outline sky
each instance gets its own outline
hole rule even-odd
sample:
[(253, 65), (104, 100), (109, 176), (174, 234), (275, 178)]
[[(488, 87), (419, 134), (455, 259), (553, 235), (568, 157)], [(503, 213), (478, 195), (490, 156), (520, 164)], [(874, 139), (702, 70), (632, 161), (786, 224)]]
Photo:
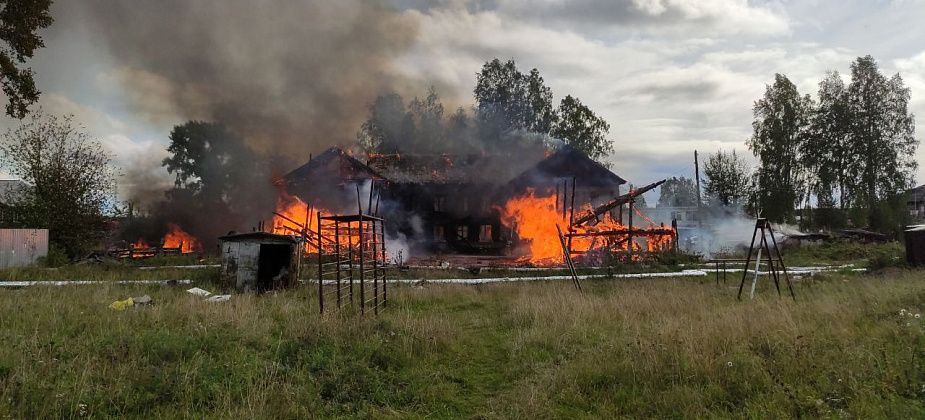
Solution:
[[(925, 125), (925, 15), (925, 0), (866, 1), (624, 0), (509, 0), (455, 1), (391, 0), (384, 3), (344, 1), (343, 6), (317, 5), (279, 9), (302, 22), (299, 12), (314, 14), (303, 25), (339, 26), (342, 18), (351, 36), (324, 30), (302, 34), (304, 39), (282, 40), (287, 21), (268, 10), (277, 0), (202, 2), (194, 11), (170, 10), (158, 17), (154, 9), (184, 2), (152, 2), (154, 8), (132, 7), (136, 2), (113, 1), (125, 5), (115, 21), (109, 6), (93, 8), (92, 2), (58, 2), (52, 7), (55, 24), (42, 32), (46, 45), (30, 62), (42, 95), (40, 106), (48, 113), (71, 114), (110, 149), (123, 173), (146, 174), (123, 178), (123, 190), (137, 182), (169, 184), (170, 178), (161, 166), (171, 127), (193, 118), (208, 118), (225, 104), (193, 107), (181, 101), (228, 101), (235, 89), (248, 90), (247, 78), (215, 78), (236, 83), (209, 87), (208, 94), (150, 100), (179, 86), (191, 86), (188, 73), (171, 70), (172, 50), (191, 49), (212, 35), (221, 34), (209, 47), (215, 61), (204, 64), (195, 84), (208, 85), (209, 71), (228, 72), (224, 67), (256, 60), (286, 62), (304, 48), (313, 61), (332, 61), (316, 83), (325, 83), (342, 69), (373, 66), (367, 78), (385, 78), (386, 83), (363, 85), (344, 94), (351, 103), (366, 104), (385, 87), (420, 94), (432, 84), (450, 105), (470, 105), (475, 76), (484, 62), (495, 58), (514, 59), (523, 71), (537, 67), (558, 101), (567, 94), (575, 96), (610, 123), (614, 153), (607, 158), (615, 172), (638, 186), (669, 176), (693, 176), (693, 150), (705, 155), (722, 149), (750, 156), (744, 144), (751, 133), (752, 106), (778, 72), (787, 75), (803, 93), (815, 94), (824, 72), (836, 69), (848, 81), (849, 65), (856, 57), (871, 54), (888, 76), (899, 71), (912, 93), (911, 108), (919, 128)], [(179, 32), (170, 26), (182, 15), (207, 16), (213, 22), (240, 18), (228, 11), (209, 15), (208, 5), (244, 12), (253, 29), (236, 25), (211, 31), (185, 32), (188, 41), (166, 38), (159, 44), (159, 34)], [(315, 79), (310, 71), (296, 84), (289, 72), (271, 82), (255, 79), (254, 86), (280, 92), (278, 97), (308, 103), (299, 113), (324, 114), (311, 108), (340, 101), (337, 92), (324, 92), (324, 102), (291, 92), (310, 88)], [(363, 32), (369, 23), (357, 9), (375, 7), (377, 23), (385, 13), (391, 23), (413, 29), (393, 40), (380, 41), (381, 32)], [(135, 23), (116, 30), (114, 23), (156, 22), (136, 46), (119, 41), (133, 34)], [(387, 60), (373, 63), (346, 61), (353, 50), (372, 55), (387, 49)], [(354, 137), (353, 120), (349, 119), (328, 136), (341, 142)], [(326, 148), (322, 141), (314, 140), (294, 153), (297, 161)], [(256, 48), (239, 47), (229, 33), (261, 39)], [(266, 48), (280, 53), (248, 57)], [(18, 123), (8, 118), (0, 121), (3, 129)], [(925, 168), (919, 168), (915, 180), (925, 180)], [(371, 52), (362, 47), (386, 41)], [(267, 7), (245, 9), (244, 3)], [(290, 111), (295, 105), (283, 101), (283, 107)], [(317, 45), (338, 42), (320, 50)]]

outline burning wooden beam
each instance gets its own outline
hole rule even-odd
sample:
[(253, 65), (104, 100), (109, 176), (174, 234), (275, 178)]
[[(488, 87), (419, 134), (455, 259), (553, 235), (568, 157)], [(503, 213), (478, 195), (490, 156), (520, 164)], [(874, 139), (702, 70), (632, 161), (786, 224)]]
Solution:
[(572, 226), (581, 226), (593, 220), (597, 220), (599, 216), (617, 207), (629, 202), (634, 198), (647, 192), (663, 184), (667, 180), (662, 180), (637, 189), (632, 190), (626, 194), (620, 196), (609, 202), (599, 206), (589, 213), (575, 220)]

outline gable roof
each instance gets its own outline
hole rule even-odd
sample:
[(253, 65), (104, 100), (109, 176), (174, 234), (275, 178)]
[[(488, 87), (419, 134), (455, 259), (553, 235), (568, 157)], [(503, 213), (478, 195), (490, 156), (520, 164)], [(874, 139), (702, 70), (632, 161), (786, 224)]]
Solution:
[(383, 177), (362, 162), (351, 156), (343, 150), (337, 147), (332, 147), (316, 157), (312, 158), (305, 164), (283, 176), (287, 183), (292, 184), (338, 181), (358, 181), (372, 179), (383, 179)]
[(382, 154), (370, 156), (368, 163), (371, 168), (394, 183), (422, 183), (443, 184), (458, 183), (503, 184), (525, 169), (539, 158), (521, 157), (516, 158), (506, 155), (484, 155), (480, 154), (458, 155), (439, 154), (433, 155), (405, 154)]
[(566, 179), (575, 178), (576, 186), (580, 188), (605, 188), (616, 189), (619, 185), (626, 184), (625, 180), (601, 164), (592, 159), (584, 153), (566, 145), (561, 149), (522, 173), (511, 181), (511, 185), (517, 188), (522, 188), (536, 186), (552, 185), (559, 179)]

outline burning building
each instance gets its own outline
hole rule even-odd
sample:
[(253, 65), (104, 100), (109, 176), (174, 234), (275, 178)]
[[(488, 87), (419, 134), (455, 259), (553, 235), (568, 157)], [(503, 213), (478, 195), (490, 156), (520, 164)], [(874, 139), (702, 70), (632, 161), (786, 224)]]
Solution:
[[(278, 182), (283, 200), (277, 215), (291, 214), (274, 220), (274, 232), (281, 233), (275, 225), (308, 220), (311, 227), (311, 204), (319, 211), (380, 214), (388, 221), (388, 234), (393, 238), (403, 238), (414, 255), (451, 254), (513, 257), (536, 264), (549, 265), (562, 263), (563, 243), (576, 254), (590, 254), (597, 250), (654, 251), (665, 248), (674, 237), (670, 228), (649, 226), (650, 231), (632, 226), (633, 210), (624, 211), (624, 204), (632, 203), (632, 197), (603, 211), (594, 211), (621, 194), (625, 180), (579, 151), (566, 147), (552, 153), (517, 157), (483, 154), (461, 155), (414, 155), (404, 154), (370, 155), (365, 163), (340, 149), (332, 148), (286, 175)], [(644, 246), (633, 241), (633, 232), (647, 240)], [(629, 230), (622, 227), (625, 216), (630, 220)], [(557, 225), (564, 231), (565, 237), (558, 237)], [(573, 223), (581, 217), (582, 224)]]

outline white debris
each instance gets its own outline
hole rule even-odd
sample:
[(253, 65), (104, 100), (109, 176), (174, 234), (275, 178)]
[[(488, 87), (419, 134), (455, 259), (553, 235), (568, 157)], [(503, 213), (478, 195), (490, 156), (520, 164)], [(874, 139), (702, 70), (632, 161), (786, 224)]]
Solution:
[(0, 281), (0, 287), (17, 287), (40, 286), (58, 286), (81, 285), (106, 284), (132, 285), (137, 284), (163, 285), (192, 284), (191, 280), (186, 279), (184, 280), (129, 280), (113, 281), (91, 280), (69, 280), (47, 281)]
[(143, 270), (171, 269), (198, 269), (213, 268), (222, 267), (218, 264), (203, 264), (201, 265), (186, 265), (164, 266), (146, 266), (138, 267), (138, 269)]
[(204, 301), (211, 302), (223, 302), (228, 301), (232, 298), (230, 294), (228, 295), (214, 295), (209, 297)]
[(197, 287), (193, 287), (195, 288), (188, 289), (187, 292), (194, 295), (202, 297), (208, 297), (208, 296), (212, 295), (212, 293), (203, 289)]
[[(435, 279), (427, 279), (425, 283), (430, 284), (450, 283), (451, 284), (476, 284), (506, 282), (535, 281), (572, 280), (571, 276), (564, 275), (560, 276), (517, 277), (475, 278)], [(578, 275), (579, 280), (618, 278), (646, 278), (669, 277), (702, 277), (708, 275), (704, 270), (684, 270), (679, 272), (637, 273), (614, 274)], [(388, 279), (388, 283), (412, 283), (416, 284), (425, 281), (424, 279)], [(325, 280), (323, 284), (335, 284), (336, 280)], [(372, 281), (365, 281), (368, 283)]]

